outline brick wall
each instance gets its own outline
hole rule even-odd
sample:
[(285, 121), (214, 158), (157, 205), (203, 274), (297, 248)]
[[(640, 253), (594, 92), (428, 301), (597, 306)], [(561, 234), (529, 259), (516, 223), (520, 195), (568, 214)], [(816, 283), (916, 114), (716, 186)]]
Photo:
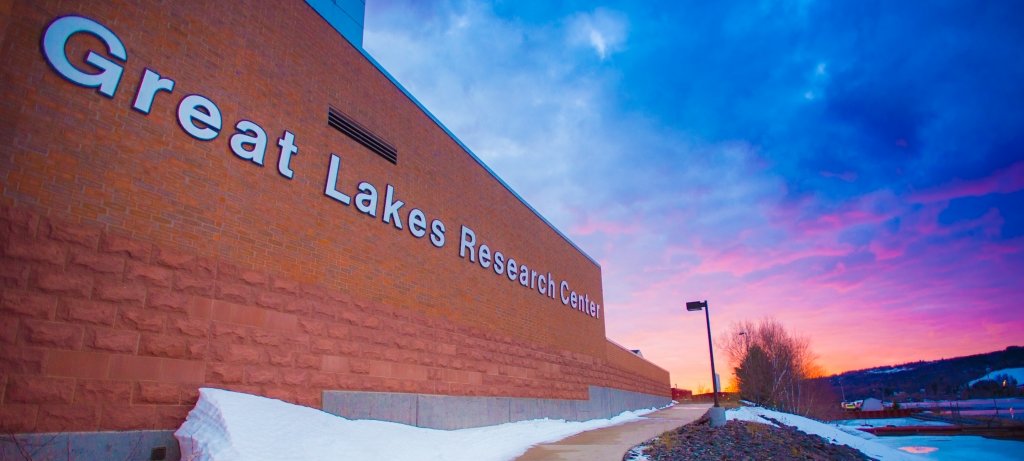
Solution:
[(330, 289), (239, 268), (231, 263), (143, 242), (91, 227), (69, 224), (19, 208), (3, 207), (0, 211), (0, 268), (2, 397), (0, 431), (26, 432), (176, 428), (194, 403), (200, 386), (242, 390), (319, 408), (322, 390), (336, 389), (441, 394), (585, 399), (589, 384), (666, 396), (667, 372), (637, 374), (637, 360), (607, 359), (532, 344), (488, 329), (469, 327), (407, 309), (380, 304)]
[[(669, 383), (669, 375), (667, 371), (648, 361), (639, 359), (635, 354), (612, 341), (608, 341), (606, 349), (606, 359), (611, 366), (628, 372), (632, 376), (639, 376), (655, 382)], [(664, 390), (657, 393), (664, 394)]]
[[(3, 431), (85, 430), (177, 427), (203, 385), (243, 390), (319, 407), (320, 390), (336, 389), (584, 399), (587, 384), (668, 395), (668, 373), (608, 352), (603, 323), (458, 257), (459, 226), (470, 226), (482, 242), (567, 281), (602, 304), (600, 270), (499, 183), (377, 69), (302, 2), (171, 2), (150, 4), (143, 13), (134, 2), (16, 1), (0, 8), (0, 121), (0, 201), (2, 205), (0, 407)], [(44, 29), (57, 16), (79, 14), (104, 23), (124, 42), (129, 55), (118, 91), (110, 99), (68, 82), (48, 66), (38, 46)], [(441, 249), (323, 196), (330, 154), (343, 157), (342, 185), (353, 195), (356, 182), (395, 186), (399, 199), (445, 222), (447, 243)], [(188, 136), (176, 123), (178, 100), (195, 92), (219, 105), (226, 127), (217, 139), (205, 143)], [(326, 125), (327, 105), (341, 109), (398, 147), (399, 163), (393, 166)], [(227, 139), (238, 119), (257, 121), (268, 133), (267, 165), (262, 168), (232, 155)], [(130, 108), (145, 67), (177, 82), (172, 94), (159, 93), (148, 116)], [(298, 148), (290, 181), (277, 173), (275, 141), (285, 129), (295, 134)], [(79, 65), (86, 50), (106, 51), (95, 37), (80, 33), (71, 39), (68, 56)]]

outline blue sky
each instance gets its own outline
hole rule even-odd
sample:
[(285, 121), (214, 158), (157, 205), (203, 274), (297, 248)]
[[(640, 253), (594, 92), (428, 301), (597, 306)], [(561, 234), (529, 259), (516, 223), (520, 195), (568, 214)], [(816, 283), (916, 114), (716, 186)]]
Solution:
[(683, 301), (709, 298), (716, 329), (723, 330), (732, 322), (772, 315), (808, 339), (829, 371), (981, 352), (1024, 342), (1024, 109), (1024, 2), (562, 2), (390, 1), (368, 0), (364, 47), (452, 131), (533, 206), (603, 265), (608, 335), (669, 369), (680, 387), (707, 385), (702, 320), (683, 314)]

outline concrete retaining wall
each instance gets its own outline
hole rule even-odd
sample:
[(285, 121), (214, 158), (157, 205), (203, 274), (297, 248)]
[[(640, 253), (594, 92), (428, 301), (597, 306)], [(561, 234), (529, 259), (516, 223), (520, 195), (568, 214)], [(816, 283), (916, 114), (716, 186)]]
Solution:
[[(63, 460), (86, 461), (176, 461), (180, 459), (179, 446), (171, 430), (151, 431), (72, 432), (68, 433), (40, 433), (8, 435), (0, 435), (0, 460)], [(21, 451), (30, 454), (31, 458), (25, 458)]]
[(516, 421), (545, 418), (579, 421), (611, 417), (624, 411), (668, 405), (670, 398), (597, 386), (589, 386), (589, 400), (579, 400), (467, 396), (450, 396), (404, 393), (347, 391), (325, 391), (323, 395), (323, 408), (326, 412), (352, 419), (371, 419), (397, 422), (422, 427), (446, 430), (493, 425)]

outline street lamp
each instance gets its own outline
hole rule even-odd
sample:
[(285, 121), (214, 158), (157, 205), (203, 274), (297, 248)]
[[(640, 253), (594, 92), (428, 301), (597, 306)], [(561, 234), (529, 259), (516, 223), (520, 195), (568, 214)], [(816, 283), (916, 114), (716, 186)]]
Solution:
[(685, 303), (687, 311), (697, 311), (704, 310), (706, 315), (710, 359), (711, 363), (712, 382), (714, 405), (709, 414), (711, 417), (711, 427), (719, 427), (725, 425), (725, 417), (724, 410), (720, 406), (718, 398), (718, 387), (716, 381), (717, 375), (715, 369), (710, 323), (709, 308), (707, 300), (702, 301), (694, 301)]

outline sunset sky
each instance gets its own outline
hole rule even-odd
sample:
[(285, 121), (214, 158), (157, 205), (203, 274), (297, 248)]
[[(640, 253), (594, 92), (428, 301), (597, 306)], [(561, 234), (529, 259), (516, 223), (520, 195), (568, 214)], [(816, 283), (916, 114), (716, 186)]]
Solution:
[[(602, 265), (608, 336), (671, 371), (673, 384), (692, 389), (710, 384), (704, 315), (683, 310), (685, 301), (709, 299), (714, 331), (723, 333), (733, 321), (773, 316), (809, 341), (828, 372), (985, 352), (1024, 342), (1024, 57), (1024, 2), (816, 2), (810, 1), (706, 2), (367, 1), (364, 48), (521, 196)], [(723, 353), (715, 360), (724, 379), (730, 372)]]

